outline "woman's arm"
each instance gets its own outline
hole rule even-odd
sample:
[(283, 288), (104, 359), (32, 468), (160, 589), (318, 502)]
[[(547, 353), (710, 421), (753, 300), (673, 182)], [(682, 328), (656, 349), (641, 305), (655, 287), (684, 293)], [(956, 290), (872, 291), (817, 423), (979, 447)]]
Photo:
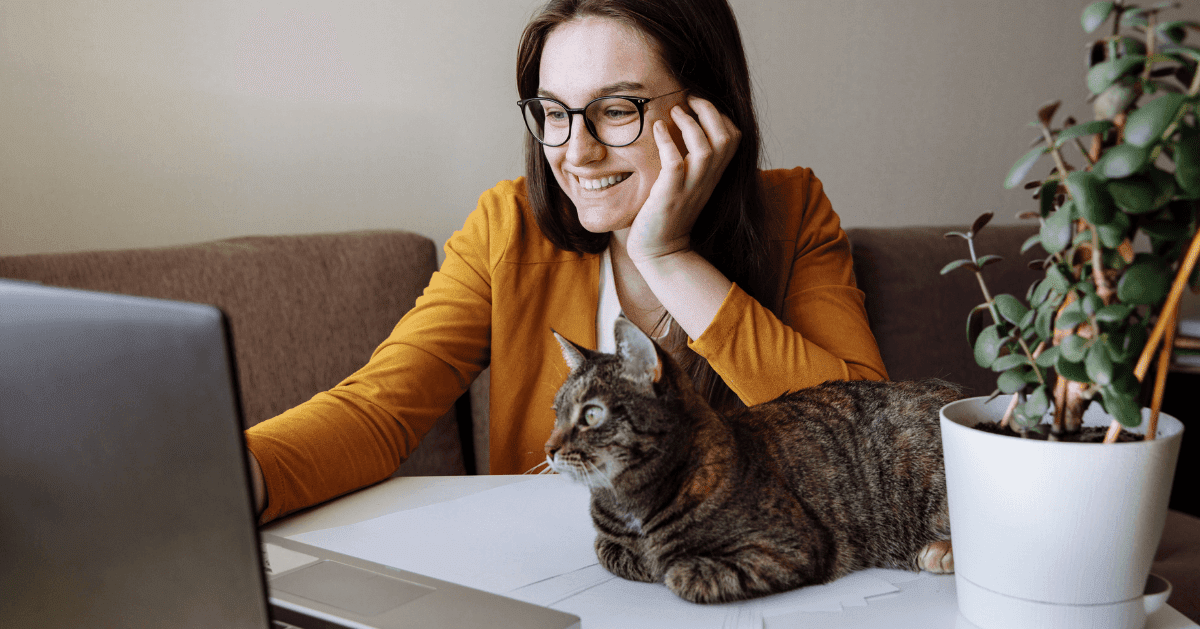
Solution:
[(481, 196), (480, 205), (445, 245), (446, 259), (421, 296), (372, 355), (367, 364), (333, 388), (317, 394), (311, 400), (246, 430), (247, 443), (264, 479), (265, 504), (259, 521), (268, 521), (286, 513), (324, 501), (389, 477), (417, 446), (424, 435), (466, 389), (487, 363), (491, 321), (491, 274), (495, 257), (489, 231), (489, 216), (513, 209), (511, 182), (507, 182)]

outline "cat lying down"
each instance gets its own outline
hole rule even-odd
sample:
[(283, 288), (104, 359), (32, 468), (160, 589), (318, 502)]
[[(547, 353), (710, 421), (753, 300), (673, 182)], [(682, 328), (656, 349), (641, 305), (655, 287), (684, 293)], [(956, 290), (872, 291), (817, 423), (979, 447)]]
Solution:
[(959, 388), (941, 381), (899, 382), (836, 381), (784, 395), (773, 401), (720, 415), (706, 403), (674, 360), (630, 321), (618, 317), (615, 332), (617, 354), (604, 354), (579, 347), (557, 334), (570, 374), (555, 397), (556, 423), (545, 448), (550, 468), (589, 486), (597, 556), (607, 570), (626, 579), (664, 584), (681, 598), (698, 603), (730, 602), (830, 581), (859, 569), (884, 567), (952, 573), (953, 565), (939, 425), (939, 407), (960, 397)]

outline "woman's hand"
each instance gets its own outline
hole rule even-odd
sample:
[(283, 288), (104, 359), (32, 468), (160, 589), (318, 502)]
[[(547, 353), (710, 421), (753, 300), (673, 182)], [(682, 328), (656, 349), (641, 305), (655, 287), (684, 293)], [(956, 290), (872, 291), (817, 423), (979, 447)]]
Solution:
[(686, 101), (696, 116), (688, 115), (681, 106), (672, 107), (670, 114), (683, 139), (686, 155), (681, 154), (665, 122), (659, 119), (653, 123), (652, 130), (659, 154), (661, 169), (648, 197), (631, 226), (626, 245), (628, 253), (635, 262), (659, 258), (690, 249), (690, 231), (739, 145), (741, 134), (731, 120), (722, 114), (707, 100), (689, 95)]

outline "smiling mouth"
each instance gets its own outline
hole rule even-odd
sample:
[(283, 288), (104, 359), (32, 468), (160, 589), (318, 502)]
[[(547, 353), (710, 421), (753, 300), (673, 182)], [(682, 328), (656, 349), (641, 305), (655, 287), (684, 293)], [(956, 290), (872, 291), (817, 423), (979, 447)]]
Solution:
[(590, 190), (595, 191), (607, 189), (623, 181), (629, 177), (632, 173), (621, 173), (614, 175), (593, 179), (587, 179), (577, 176), (576, 179), (580, 186), (586, 190)]

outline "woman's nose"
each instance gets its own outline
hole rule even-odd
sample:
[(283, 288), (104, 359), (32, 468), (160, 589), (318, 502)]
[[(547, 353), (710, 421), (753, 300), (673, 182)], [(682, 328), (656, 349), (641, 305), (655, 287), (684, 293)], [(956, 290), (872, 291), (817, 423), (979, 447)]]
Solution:
[(579, 116), (571, 126), (571, 135), (566, 146), (567, 151), (566, 156), (567, 160), (573, 164), (579, 165), (602, 159), (606, 147), (597, 140), (587, 128), (582, 114), (576, 114)]

